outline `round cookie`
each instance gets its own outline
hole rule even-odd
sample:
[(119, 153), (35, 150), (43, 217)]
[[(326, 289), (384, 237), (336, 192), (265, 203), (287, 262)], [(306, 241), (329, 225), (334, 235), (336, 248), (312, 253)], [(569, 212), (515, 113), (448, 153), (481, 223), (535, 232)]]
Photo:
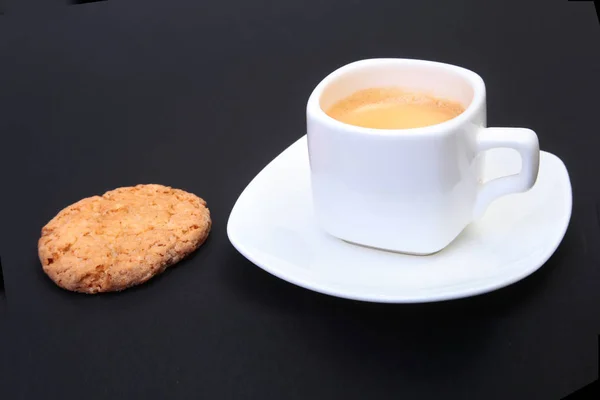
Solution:
[(194, 251), (207, 239), (211, 226), (210, 214), (204, 200), (188, 192), (156, 184), (150, 184), (115, 189), (104, 194), (83, 199), (63, 209), (43, 228), (38, 244), (38, 254), (45, 273), (59, 286), (68, 290), (92, 294), (102, 292), (119, 291), (144, 282), (163, 271)]

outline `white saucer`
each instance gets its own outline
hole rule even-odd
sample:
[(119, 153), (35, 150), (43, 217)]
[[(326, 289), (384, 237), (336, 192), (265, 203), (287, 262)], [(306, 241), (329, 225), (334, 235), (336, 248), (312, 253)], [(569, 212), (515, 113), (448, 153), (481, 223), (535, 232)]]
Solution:
[[(282, 153), (257, 175), (239, 197), (230, 215), (227, 228), (230, 241), (237, 250), (253, 263), (270, 273), (289, 282), (319, 292), (340, 297), (364, 301), (397, 303), (430, 302), (471, 296), (495, 290), (516, 282), (531, 274), (544, 264), (554, 252), (563, 238), (570, 220), (572, 205), (572, 193), (568, 173), (560, 158), (542, 151), (538, 181), (529, 192), (507, 196), (493, 203), (483, 218), (470, 226), (447, 248), (432, 256), (412, 256), (372, 249), (347, 243), (322, 232), (316, 223), (313, 216), (306, 137), (304, 136)], [(510, 150), (497, 149), (487, 152), (486, 179), (518, 172), (521, 163), (518, 154)]]

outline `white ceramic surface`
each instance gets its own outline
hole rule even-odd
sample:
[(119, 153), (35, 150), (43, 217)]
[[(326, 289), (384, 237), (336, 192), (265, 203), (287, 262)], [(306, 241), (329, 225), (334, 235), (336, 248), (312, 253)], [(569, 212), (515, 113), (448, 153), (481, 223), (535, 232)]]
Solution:
[[(528, 192), (506, 196), (492, 203), (482, 218), (469, 226), (446, 248), (437, 254), (426, 256), (413, 256), (369, 248), (347, 243), (327, 234), (318, 227), (314, 215), (306, 137), (304, 136), (282, 153), (257, 175), (240, 196), (231, 212), (227, 228), (230, 241), (239, 252), (256, 265), (284, 280), (315, 291), (339, 297), (366, 301), (403, 303), (436, 301), (470, 296), (495, 290), (520, 280), (537, 270), (554, 252), (565, 234), (571, 215), (572, 200), (571, 187), (567, 171), (561, 160), (552, 154), (541, 152), (540, 170), (536, 185)], [(489, 150), (484, 171), (485, 180), (517, 172), (520, 168), (520, 158), (516, 152), (504, 149)]]
[[(319, 225), (331, 235), (352, 242), (379, 248), (415, 254), (431, 254), (444, 248), (471, 222), (482, 214), (491, 202), (509, 193), (522, 192), (531, 188), (537, 178), (539, 159), (539, 146), (536, 134), (532, 130), (521, 128), (486, 128), (486, 97), (484, 81), (475, 73), (457, 66), (428, 61), (405, 59), (371, 59), (351, 63), (333, 72), (317, 85), (307, 103), (307, 128), (315, 212)], [(380, 130), (348, 125), (329, 117), (323, 110), (359, 89), (394, 86), (461, 102), (466, 109), (462, 114), (441, 124), (413, 129)], [(485, 151), (497, 147), (514, 148), (522, 156), (522, 170), (484, 185), (480, 184)]]

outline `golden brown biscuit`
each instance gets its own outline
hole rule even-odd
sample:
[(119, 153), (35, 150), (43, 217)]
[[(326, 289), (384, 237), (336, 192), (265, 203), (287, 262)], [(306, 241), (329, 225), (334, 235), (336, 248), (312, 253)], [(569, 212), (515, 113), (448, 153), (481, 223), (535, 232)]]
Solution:
[(119, 291), (144, 282), (163, 271), (194, 251), (207, 239), (211, 226), (210, 214), (203, 199), (181, 190), (154, 184), (120, 188), (107, 192), (102, 196), (95, 196), (78, 201), (59, 212), (43, 229), (38, 244), (39, 257), (45, 272), (58, 286), (68, 290), (92, 294), (102, 292)]

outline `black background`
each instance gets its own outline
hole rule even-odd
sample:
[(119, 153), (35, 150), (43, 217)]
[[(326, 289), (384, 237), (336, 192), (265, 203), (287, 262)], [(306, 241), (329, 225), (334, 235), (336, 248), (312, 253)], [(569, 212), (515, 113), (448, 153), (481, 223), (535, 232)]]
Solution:
[[(316, 398), (365, 399), (510, 398), (559, 399), (597, 378), (597, 335), (600, 330), (600, 231), (595, 203), (600, 199), (598, 140), (600, 52), (600, 28), (592, 3), (559, 0), (503, 1), (213, 0), (113, 0), (73, 6), (67, 1), (6, 0), (0, 23), (0, 172), (1, 176), (0, 247), (6, 295), (0, 297), (0, 383), (2, 398), (122, 398), (297, 399)], [(345, 63), (368, 57), (421, 58), (457, 64), (478, 72), (487, 81), (489, 126), (526, 126), (538, 132), (542, 149), (559, 155), (569, 168), (574, 192), (573, 220), (561, 247), (539, 272), (512, 287), (469, 299), (423, 305), (382, 305), (353, 302), (313, 293), (276, 279), (245, 260), (229, 243), (224, 230), (230, 209), (243, 188), (262, 167), (305, 132), (305, 104), (311, 90), (325, 75)], [(209, 241), (190, 259), (143, 286), (118, 294), (84, 296), (57, 289), (43, 274), (35, 250), (41, 227), (60, 209), (81, 198), (121, 186), (152, 182), (170, 185), (196, 193), (207, 200), (215, 223)]]

